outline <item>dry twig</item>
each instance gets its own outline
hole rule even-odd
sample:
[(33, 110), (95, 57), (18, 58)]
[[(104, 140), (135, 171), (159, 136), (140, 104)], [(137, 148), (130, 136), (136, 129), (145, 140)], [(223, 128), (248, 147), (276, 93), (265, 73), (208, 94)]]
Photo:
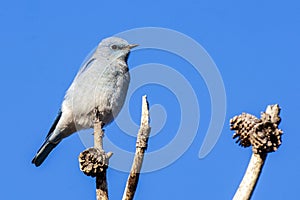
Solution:
[[(108, 167), (109, 158), (112, 156), (112, 152), (105, 153), (103, 149), (103, 141), (104, 133), (102, 129), (103, 125), (101, 119), (101, 113), (95, 108), (94, 133), (94, 148), (89, 148), (80, 153), (79, 158), (80, 170), (88, 176), (96, 177), (96, 194), (97, 200), (108, 200), (108, 194), (106, 174), (106, 170)], [(149, 110), (147, 101), (146, 96), (143, 96), (142, 109), (141, 125), (138, 134), (136, 145), (136, 151), (131, 171), (128, 179), (123, 197), (123, 200), (129, 200), (133, 199), (136, 189), (139, 178), (139, 174), (141, 169), (144, 156), (144, 153), (147, 148), (147, 144), (150, 132), (149, 119)]]
[(101, 114), (96, 107), (95, 111), (94, 128), (94, 147), (87, 149), (80, 153), (79, 158), (80, 170), (88, 176), (96, 177), (96, 200), (108, 200), (108, 191), (107, 186), (106, 171), (108, 167), (109, 158), (112, 156), (112, 152), (105, 153), (103, 149), (103, 142), (104, 132), (102, 128), (103, 126), (101, 119)]
[(132, 200), (134, 196), (137, 186), (144, 156), (144, 153), (147, 148), (147, 145), (150, 132), (149, 119), (149, 114), (148, 103), (146, 97), (147, 96), (143, 96), (142, 103), (142, 110), (141, 123), (137, 138), (136, 146), (136, 150), (133, 163), (132, 166), (127, 182), (125, 190), (123, 196), (122, 200)]
[(247, 169), (242, 181), (239, 186), (238, 190), (233, 198), (235, 200), (246, 200), (250, 199), (252, 195), (258, 180), (266, 158), (268, 153), (276, 151), (281, 144), (281, 140), (282, 130), (278, 129), (278, 126), (281, 120), (279, 116), (280, 112), (280, 107), (276, 104), (274, 105), (269, 105), (264, 113), (261, 114), (261, 120), (252, 115), (245, 113), (238, 116), (233, 117), (230, 121), (230, 126), (231, 130), (235, 130), (235, 134), (233, 135), (233, 139), (238, 138), (236, 142), (240, 145), (244, 147), (252, 146), (253, 153), (251, 158)]

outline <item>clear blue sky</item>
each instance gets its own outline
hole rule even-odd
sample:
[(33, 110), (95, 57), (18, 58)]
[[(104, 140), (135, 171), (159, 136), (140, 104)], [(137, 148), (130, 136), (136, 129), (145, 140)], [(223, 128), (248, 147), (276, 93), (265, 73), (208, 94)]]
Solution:
[[(231, 199), (242, 177), (251, 154), (251, 150), (238, 147), (231, 138), (233, 133), (229, 129), (229, 119), (242, 112), (248, 112), (258, 116), (268, 104), (277, 103), (282, 107), (282, 122), (279, 126), (284, 132), (282, 145), (277, 152), (269, 155), (252, 199), (295, 199), (299, 197), (300, 184), (299, 127), (300, 86), (299, 82), (300, 68), (299, 62), (300, 34), (300, 2), (295, 0), (279, 1), (190, 1), (98, 1), (94, 0), (82, 1), (73, 0), (59, 1), (19, 1), (1, 1), (0, 6), (0, 39), (1, 63), (0, 86), (2, 94), (1, 105), (2, 142), (1, 147), (2, 158), (0, 174), (2, 186), (0, 199), (95, 199), (94, 180), (83, 175), (79, 170), (77, 156), (85, 148), (77, 135), (73, 135), (61, 143), (52, 153), (39, 169), (30, 164), (32, 158), (43, 141), (58, 111), (65, 91), (69, 86), (86, 55), (94, 48), (101, 39), (129, 29), (152, 26), (173, 29), (189, 36), (203, 46), (217, 65), (225, 85), (227, 100), (225, 124), (219, 140), (211, 152), (203, 159), (198, 159), (198, 153), (208, 127), (211, 114), (209, 93), (203, 80), (184, 60), (168, 53), (154, 50), (133, 52), (129, 59), (130, 69), (137, 65), (153, 62), (165, 64), (177, 70), (189, 79), (196, 90), (201, 116), (199, 130), (189, 149), (174, 163), (160, 170), (141, 175), (135, 199)], [(168, 114), (164, 128), (149, 141), (149, 152), (162, 148), (175, 136), (180, 118), (176, 97), (168, 89), (149, 85), (139, 89), (131, 99), (130, 103), (133, 121), (139, 123), (140, 96), (147, 93), (150, 105), (161, 104)], [(128, 174), (108, 168), (109, 192), (112, 200), (121, 198)], [(113, 123), (106, 128), (107, 136), (122, 148), (133, 151), (134, 147), (134, 139), (127, 136)]]

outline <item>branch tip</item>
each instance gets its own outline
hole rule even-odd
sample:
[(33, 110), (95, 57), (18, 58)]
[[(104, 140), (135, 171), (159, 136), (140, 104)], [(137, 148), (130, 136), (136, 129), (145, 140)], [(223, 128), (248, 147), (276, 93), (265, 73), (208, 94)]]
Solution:
[(269, 105), (266, 109), (266, 111), (261, 113), (261, 118), (259, 119), (252, 115), (247, 113), (242, 113), (241, 115), (233, 117), (230, 121), (230, 129), (235, 131), (234, 136), (233, 134), (233, 139), (237, 138), (236, 142), (241, 146), (246, 147), (252, 146), (253, 153), (266, 153), (273, 152), (277, 150), (281, 144), (281, 135), (283, 134), (282, 130), (278, 129), (278, 126), (281, 120), (280, 115), (279, 117), (280, 112), (280, 108), (278, 104), (273, 105)]

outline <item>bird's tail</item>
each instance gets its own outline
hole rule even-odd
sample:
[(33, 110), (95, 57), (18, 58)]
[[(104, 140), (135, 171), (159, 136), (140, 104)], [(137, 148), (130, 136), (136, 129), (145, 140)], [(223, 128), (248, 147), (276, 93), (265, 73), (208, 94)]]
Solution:
[(38, 151), (34, 158), (33, 157), (32, 163), (36, 165), (34, 166), (40, 166), (49, 154), (59, 143), (60, 142), (54, 143), (52, 142), (47, 139), (46, 140)]
[(62, 115), (62, 113), (60, 109), (58, 113), (58, 114), (53, 124), (48, 133), (45, 141), (38, 151), (34, 158), (33, 157), (32, 163), (36, 165), (34, 166), (40, 166), (49, 154), (58, 144), (61, 140), (62, 139), (58, 140), (56, 139), (54, 143), (53, 141), (53, 137), (50, 142), (50, 138), (55, 132), (56, 127)]

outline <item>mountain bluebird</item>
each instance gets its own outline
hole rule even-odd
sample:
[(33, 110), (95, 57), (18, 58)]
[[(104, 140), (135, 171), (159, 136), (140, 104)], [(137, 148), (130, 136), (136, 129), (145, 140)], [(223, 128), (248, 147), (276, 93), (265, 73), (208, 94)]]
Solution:
[(45, 141), (31, 162), (39, 167), (49, 154), (58, 144), (62, 139), (80, 130), (84, 129), (93, 128), (94, 112), (96, 108), (100, 114), (102, 123), (105, 125), (109, 124), (118, 114), (124, 103), (130, 79), (127, 64), (127, 59), (131, 48), (136, 47), (137, 45), (129, 43), (121, 38), (112, 37), (102, 40), (91, 57), (87, 60), (79, 71), (66, 93), (60, 110), (57, 117), (49, 131)]

